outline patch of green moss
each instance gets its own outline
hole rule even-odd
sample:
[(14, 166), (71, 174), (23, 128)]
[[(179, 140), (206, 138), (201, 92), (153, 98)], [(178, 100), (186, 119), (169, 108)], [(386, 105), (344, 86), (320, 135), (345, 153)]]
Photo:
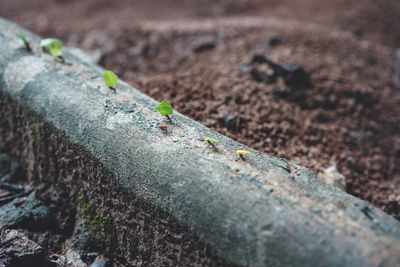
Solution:
[(39, 122), (35, 122), (37, 123), (31, 123), (30, 126), (31, 135), (34, 139), (34, 141), (33, 145), (36, 147), (40, 147), (40, 146), (42, 143), (42, 137), (44, 134), (43, 124)]
[(6, 165), (2, 162), (4, 161), (3, 156), (4, 158), (3, 154), (0, 153), (0, 170), (2, 170), (6, 167), (3, 165)]
[(89, 229), (92, 231), (102, 231), (107, 233), (110, 232), (111, 228), (111, 217), (107, 216), (103, 216), (102, 214), (98, 213), (97, 213), (95, 217), (90, 221), (90, 224)]
[(56, 180), (53, 184), (54, 187), (60, 190), (65, 191), (65, 187), (63, 182), (59, 180), (57, 182)]
[(91, 204), (83, 197), (78, 197), (77, 201), (80, 205), (85, 221), (86, 226), (87, 226), (91, 233), (91, 234), (96, 235), (100, 233), (102, 233), (106, 235), (110, 234), (112, 229), (112, 221), (111, 217), (107, 216), (104, 215), (99, 212), (96, 212), (96, 208)]

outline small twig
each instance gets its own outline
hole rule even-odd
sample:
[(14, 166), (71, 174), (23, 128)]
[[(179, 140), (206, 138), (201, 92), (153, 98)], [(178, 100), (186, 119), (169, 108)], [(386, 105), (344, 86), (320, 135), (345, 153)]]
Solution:
[(4, 182), (0, 182), (0, 189), (7, 189), (5, 190), (15, 191), (19, 192), (24, 190), (24, 187), (20, 185), (12, 184)]
[(6, 197), (10, 196), (16, 193), (7, 192), (3, 194), (0, 194), (0, 199)]
[(15, 194), (11, 196), (10, 196), (0, 199), (0, 205), (2, 205), (6, 204), (11, 201), (15, 199), (16, 198), (22, 197), (29, 194), (33, 191), (34, 188), (32, 188), (26, 191)]
[(112, 87), (108, 87), (115, 93), (116, 93), (116, 88)]
[(17, 239), (17, 236), (15, 236), (1, 243), (0, 244), (0, 248), (1, 248), (7, 245), (16, 239)]
[(171, 123), (172, 123), (172, 120), (170, 116), (168, 115), (166, 115), (167, 120)]

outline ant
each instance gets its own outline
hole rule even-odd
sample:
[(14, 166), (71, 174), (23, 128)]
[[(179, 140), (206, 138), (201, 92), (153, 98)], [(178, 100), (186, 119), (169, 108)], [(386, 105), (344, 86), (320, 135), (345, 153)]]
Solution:
[(168, 131), (168, 130), (167, 126), (162, 125), (158, 127), (160, 128), (160, 129), (164, 131)]
[(238, 154), (241, 160), (245, 161), (246, 159), (244, 156), (244, 154), (250, 154), (250, 152), (248, 151), (242, 150), (238, 150), (236, 153)]
[(214, 148), (215, 150), (216, 146), (215, 143), (209, 140), (207, 140), (208, 144), (212, 146), (212, 148)]

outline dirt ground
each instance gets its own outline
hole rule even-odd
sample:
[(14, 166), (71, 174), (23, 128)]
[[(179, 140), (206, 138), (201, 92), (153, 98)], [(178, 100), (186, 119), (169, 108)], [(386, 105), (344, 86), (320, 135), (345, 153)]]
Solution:
[(330, 1), (262, 0), (134, 0), (97, 1), (59, 0), (0, 0), (0, 16), (8, 18), (42, 36), (60, 38), (68, 45), (101, 52), (100, 64), (117, 73), (120, 77), (157, 100), (168, 99), (178, 111), (214, 129), (256, 149), (307, 166), (317, 173), (333, 164), (337, 164), (338, 170), (346, 177), (347, 191), (371, 203), (399, 219), (400, 210), (400, 50), (395, 49), (400, 46), (400, 2), (396, 0), (368, 1), (346, 0)]

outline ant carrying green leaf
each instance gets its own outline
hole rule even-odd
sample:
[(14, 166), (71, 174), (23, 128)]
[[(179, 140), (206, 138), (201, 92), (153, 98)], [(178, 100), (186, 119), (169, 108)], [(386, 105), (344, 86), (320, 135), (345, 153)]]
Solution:
[(30, 44), (27, 40), (26, 37), (18, 33), (15, 33), (16, 36), (21, 39), (25, 46), (25, 50), (28, 52), (32, 52), (32, 50)]
[(243, 156), (246, 154), (250, 154), (250, 152), (245, 150), (237, 150), (236, 152), (239, 156), (241, 160), (245, 161), (247, 159)]
[(215, 149), (216, 148), (216, 144), (220, 143), (218, 142), (220, 141), (214, 138), (208, 137), (204, 137), (203, 140), (205, 141)]
[(63, 45), (63, 42), (55, 38), (47, 38), (42, 40), (41, 39), (40, 46), (42, 49), (42, 50), (50, 52), (51, 55), (61, 60), (62, 63), (65, 63), (65, 58), (63, 57), (63, 53), (62, 49)]
[(173, 111), (172, 107), (170, 103), (164, 100), (156, 107), (156, 109), (161, 115), (166, 117), (171, 124), (172, 120), (170, 116), (173, 112)]
[(118, 85), (118, 81), (117, 83), (118, 77), (111, 71), (107, 70), (104, 74), (104, 79), (107, 86), (116, 93), (116, 88)]

